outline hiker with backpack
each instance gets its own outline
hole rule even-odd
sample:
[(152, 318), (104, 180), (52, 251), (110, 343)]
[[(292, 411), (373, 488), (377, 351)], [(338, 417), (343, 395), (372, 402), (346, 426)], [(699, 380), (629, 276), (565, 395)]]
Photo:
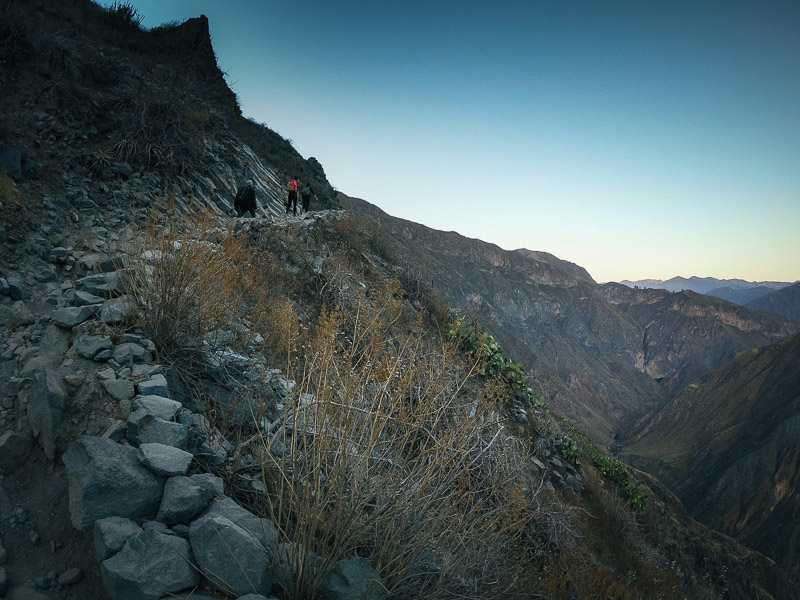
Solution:
[(237, 213), (237, 217), (242, 217), (244, 213), (249, 212), (253, 218), (255, 217), (257, 208), (255, 191), (254, 189), (252, 180), (248, 179), (244, 184), (237, 192), (234, 203), (234, 208)]
[(307, 183), (301, 190), (301, 205), (303, 213), (308, 212), (310, 204), (311, 197), (315, 195), (312, 187)]
[(297, 210), (298, 188), (299, 184), (298, 181), (298, 177), (295, 175), (292, 179), (287, 185), (286, 188), (288, 192), (288, 196), (286, 206), (286, 212), (287, 216), (291, 207), (295, 216), (297, 216)]

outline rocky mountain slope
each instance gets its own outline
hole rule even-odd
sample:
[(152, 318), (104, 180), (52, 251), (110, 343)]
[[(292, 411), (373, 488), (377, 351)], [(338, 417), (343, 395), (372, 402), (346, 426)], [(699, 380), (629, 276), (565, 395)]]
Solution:
[(773, 311), (786, 317), (800, 322), (800, 282), (775, 291), (751, 301), (745, 304), (750, 308)]
[[(636, 303), (625, 294), (612, 303), (583, 269), (542, 252), (505, 252), (493, 246), (387, 217), (371, 206), (352, 200), (347, 212), (321, 210), (335, 200), (318, 161), (302, 158), (275, 132), (244, 119), (216, 64), (204, 17), (145, 33), (125, 4), (103, 9), (85, 0), (63, 3), (11, 1), (0, 7), (2, 186), (0, 276), (0, 403), (0, 521), (0, 594), (14, 600), (54, 598), (243, 598), (248, 592), (281, 598), (419, 597), (682, 598), (792, 598), (794, 584), (771, 560), (690, 519), (674, 496), (645, 474), (630, 472), (523, 390), (470, 370), (478, 359), (450, 343), (450, 307), (472, 314), (503, 342), (506, 354), (529, 362), (530, 387), (590, 425), (601, 440), (666, 393), (637, 362), (644, 325), (617, 306)], [(282, 181), (294, 171), (313, 183), (322, 198), (307, 216), (283, 216)], [(229, 204), (239, 181), (254, 179), (260, 204), (257, 219), (232, 220)], [(766, 338), (780, 334), (781, 321), (760, 321), (746, 311), (729, 328), (747, 324)], [(181, 302), (163, 302), (156, 280)], [(477, 353), (491, 339), (478, 336)]]
[(625, 460), (655, 475), (679, 496), (689, 511), (703, 522), (767, 554), (788, 570), (798, 573), (797, 541), (800, 536), (797, 517), (800, 506), (798, 465), (800, 430), (800, 336), (795, 335), (774, 345), (746, 351), (683, 391), (668, 405), (654, 415), (643, 431), (623, 452)]
[(386, 245), (409, 266), (407, 275), (445, 297), (450, 303), (488, 325), (509, 353), (529, 367), (540, 392), (552, 405), (575, 421), (599, 443), (610, 446), (613, 438), (626, 435), (638, 419), (695, 379), (745, 349), (770, 344), (798, 330), (799, 325), (777, 315), (747, 309), (728, 302), (689, 292), (675, 294), (662, 290), (632, 289), (620, 284), (597, 285), (584, 269), (541, 252), (518, 250), (512, 252), (450, 232), (441, 232), (390, 216), (364, 201), (340, 195), (342, 205), (355, 213), (374, 220), (386, 234)]

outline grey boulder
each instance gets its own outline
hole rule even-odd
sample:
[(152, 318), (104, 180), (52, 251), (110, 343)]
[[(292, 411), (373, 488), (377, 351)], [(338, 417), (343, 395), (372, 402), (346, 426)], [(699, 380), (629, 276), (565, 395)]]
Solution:
[(160, 418), (169, 421), (173, 420), (182, 407), (180, 402), (158, 395), (140, 395), (134, 399), (133, 405), (135, 409), (144, 409), (149, 414)]
[(268, 553), (255, 536), (223, 516), (215, 516), (207, 514), (193, 522), (190, 528), (190, 541), (197, 565), (213, 586), (225, 594), (235, 597), (250, 593), (269, 594), (271, 587), (277, 580), (277, 572), (270, 566)]
[(327, 600), (364, 600), (386, 598), (386, 593), (381, 580), (366, 558), (354, 557), (338, 561), (332, 570), (321, 580), (320, 595)]
[(151, 363), (153, 358), (151, 353), (139, 344), (129, 342), (118, 345), (114, 350), (113, 355), (113, 359), (121, 365), (127, 365), (135, 363)]
[(149, 395), (164, 397), (168, 397), (168, 385), (166, 377), (162, 374), (154, 374), (149, 380), (141, 382), (138, 385), (139, 393), (144, 396)]
[(82, 306), (78, 307), (64, 307), (56, 309), (51, 315), (52, 322), (58, 326), (65, 329), (70, 329), (84, 322), (95, 315), (94, 308), (90, 306)]
[(130, 519), (122, 517), (112, 516), (95, 521), (93, 530), (94, 544), (95, 550), (98, 557), (101, 561), (110, 557), (120, 551), (128, 540), (139, 534), (143, 529)]
[(180, 475), (185, 475), (191, 462), (193, 455), (190, 453), (175, 447), (166, 445), (159, 443), (142, 443), (138, 450), (138, 458), (143, 465), (158, 475), (172, 477)]
[(181, 523), (187, 523), (194, 517), (203, 511), (209, 502), (210, 496), (204, 489), (193, 482), (186, 476), (176, 476), (168, 479), (165, 485), (164, 493), (157, 517), (158, 521), (170, 526)]
[(199, 584), (199, 574), (193, 565), (193, 560), (190, 546), (187, 541), (179, 537), (154, 531), (143, 531), (127, 541), (121, 552), (101, 562), (101, 574), (104, 587), (113, 600), (159, 600), (163, 597)]
[(110, 350), (113, 346), (111, 340), (103, 336), (82, 336), (75, 342), (74, 347), (79, 356), (88, 359), (92, 359), (100, 352), (104, 350)]
[(140, 464), (135, 449), (114, 442), (110, 439), (85, 436), (73, 443), (63, 456), (69, 480), (69, 504), (72, 523), (77, 529), (88, 530), (96, 520), (111, 516), (121, 516), (133, 519), (155, 513), (160, 503), (163, 491), (163, 484), (159, 478)]
[(187, 448), (189, 427), (183, 424), (167, 421), (151, 414), (142, 408), (131, 413), (128, 418), (127, 438), (138, 445), (146, 443), (160, 443), (185, 450)]
[(115, 399), (118, 400), (128, 400), (134, 397), (135, 391), (134, 383), (130, 380), (126, 379), (111, 379), (107, 380), (103, 380), (102, 384), (107, 393)]

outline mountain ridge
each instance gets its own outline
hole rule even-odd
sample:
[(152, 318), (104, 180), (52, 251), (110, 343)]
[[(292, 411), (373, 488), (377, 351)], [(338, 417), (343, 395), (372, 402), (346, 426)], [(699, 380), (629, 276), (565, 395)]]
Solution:
[(749, 281), (741, 279), (719, 279), (712, 277), (704, 277), (692, 276), (688, 278), (680, 276), (676, 276), (667, 280), (653, 279), (631, 280), (622, 280), (618, 283), (631, 287), (635, 286), (656, 289), (664, 289), (670, 291), (680, 291), (689, 290), (699, 293), (706, 294), (717, 288), (729, 287), (733, 290), (746, 290), (759, 287), (763, 287), (774, 290), (790, 285), (794, 282), (766, 281)]
[(341, 204), (352, 212), (378, 221), (387, 231), (395, 252), (418, 273), (414, 274), (458, 307), (487, 325), (511, 355), (529, 365), (547, 400), (591, 434), (597, 443), (610, 448), (616, 436), (625, 434), (641, 417), (689, 382), (744, 349), (769, 344), (798, 330), (799, 325), (779, 316), (748, 309), (723, 300), (687, 292), (674, 294), (663, 290), (635, 290), (619, 284), (596, 284), (584, 269), (546, 254), (529, 251), (506, 251), (493, 244), (467, 238), (453, 232), (442, 232), (392, 216), (366, 201), (339, 194)]

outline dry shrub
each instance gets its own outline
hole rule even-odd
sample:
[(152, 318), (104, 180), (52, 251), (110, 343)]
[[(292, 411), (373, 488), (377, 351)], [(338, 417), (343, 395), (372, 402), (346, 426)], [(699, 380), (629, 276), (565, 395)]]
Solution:
[[(220, 426), (235, 446), (233, 470), (244, 455), (259, 460), (265, 495), (247, 496), (252, 508), (276, 522), (292, 574), (285, 582), (284, 598), (314, 598), (324, 577), (343, 557), (366, 557), (381, 576), (382, 585), (391, 597), (458, 598), (508, 597), (530, 564), (521, 560), (535, 526), (549, 536), (564, 516), (544, 499), (541, 483), (528, 478), (523, 462), (527, 450), (504, 428), (501, 406), (504, 399), (496, 386), (477, 386), (478, 392), (464, 390), (476, 366), (466, 364), (457, 349), (424, 331), (421, 317), (411, 328), (401, 316), (406, 307), (395, 279), (367, 289), (358, 284), (353, 295), (342, 293), (350, 279), (335, 280), (337, 306), (322, 310), (312, 329), (304, 329), (294, 306), (270, 284), (270, 255), (259, 255), (229, 231), (218, 229), (213, 215), (204, 215), (183, 224), (154, 217), (137, 237), (128, 264), (127, 288), (137, 308), (138, 323), (153, 341), (167, 364), (179, 363), (188, 372), (201, 373), (207, 356), (209, 334), (224, 330), (246, 338), (236, 341), (245, 350), (261, 336), (281, 358), (288, 389), (285, 401), (269, 411), (251, 394), (255, 435), (236, 439), (232, 428)], [(217, 418), (211, 410), (206, 414), (213, 424)]]
[(250, 336), (242, 320), (248, 305), (259, 306), (261, 276), (253, 266), (253, 255), (245, 240), (233, 236), (227, 231), (216, 229), (216, 215), (204, 213), (187, 222), (174, 221), (165, 226), (159, 222), (161, 215), (150, 218), (143, 231), (137, 235), (130, 254), (126, 276), (126, 287), (133, 301), (137, 323), (155, 343), (163, 359), (170, 363), (180, 362), (192, 363), (199, 353), (208, 351), (207, 335), (220, 330), (231, 330), (238, 335)]
[(4, 173), (0, 173), (0, 208), (4, 210), (13, 209), (19, 205), (20, 193), (13, 179)]
[(458, 366), (453, 347), (430, 347), (419, 330), (402, 337), (390, 335), (400, 307), (391, 293), (373, 305), (360, 305), (353, 315), (337, 309), (323, 311), (314, 330), (303, 339), (285, 339), (288, 373), (296, 382), (280, 417), (260, 433), (268, 511), (291, 550), (292, 570), (298, 577), (287, 585), (289, 598), (312, 598), (322, 578), (339, 559), (355, 555), (367, 557), (380, 574), (386, 591), (393, 597), (490, 597), (504, 593), (520, 567), (506, 558), (531, 518), (533, 489), (523, 478), (519, 445), (503, 431), (498, 404), (484, 397), (479, 403), (460, 392), (468, 374)]

